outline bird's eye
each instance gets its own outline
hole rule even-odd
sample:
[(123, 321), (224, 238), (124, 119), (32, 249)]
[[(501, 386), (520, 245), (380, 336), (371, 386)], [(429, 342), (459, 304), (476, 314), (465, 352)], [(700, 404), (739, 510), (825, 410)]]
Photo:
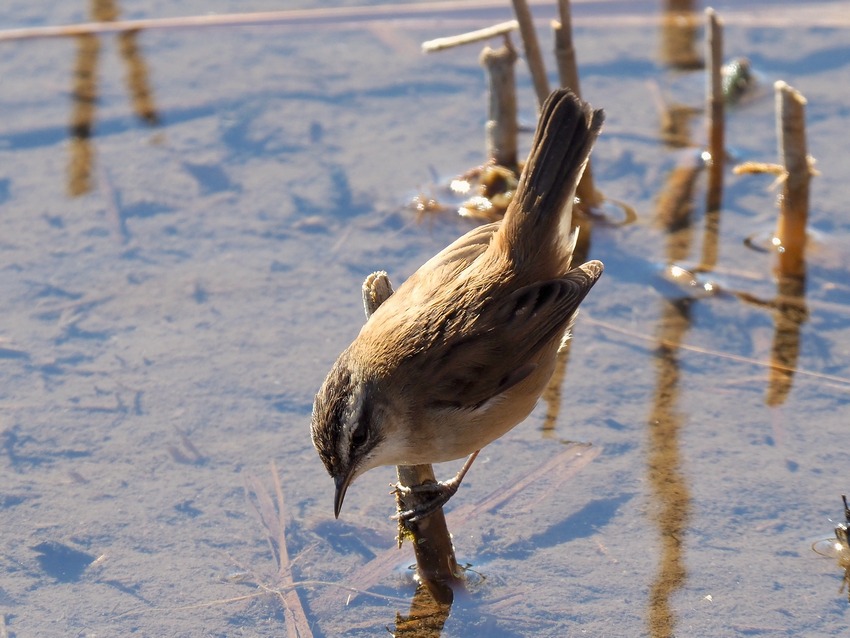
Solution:
[(368, 441), (368, 425), (364, 422), (360, 422), (351, 434), (351, 442), (354, 447), (361, 447)]

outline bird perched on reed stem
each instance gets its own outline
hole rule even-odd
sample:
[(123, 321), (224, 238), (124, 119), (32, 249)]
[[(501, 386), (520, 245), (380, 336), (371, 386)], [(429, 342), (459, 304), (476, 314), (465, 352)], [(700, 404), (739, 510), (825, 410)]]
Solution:
[[(571, 230), (571, 213), (577, 186), (605, 116), (567, 90), (553, 91), (543, 106), (531, 151), (503, 220), (471, 230), (423, 265), (373, 313), (351, 345), (340, 355), (315, 398), (311, 427), (312, 441), (335, 484), (334, 514), (338, 517), (347, 488), (356, 477), (377, 466), (429, 464), (467, 457), (510, 430), (529, 415), (553, 373), (557, 353), (567, 338), (580, 304), (603, 272), (603, 264), (595, 260), (571, 269), (571, 260), (577, 234)], [(463, 473), (441, 486), (444, 494), (435, 498), (435, 508), (443, 504), (457, 488)], [(420, 517), (428, 512), (406, 512), (407, 517)]]

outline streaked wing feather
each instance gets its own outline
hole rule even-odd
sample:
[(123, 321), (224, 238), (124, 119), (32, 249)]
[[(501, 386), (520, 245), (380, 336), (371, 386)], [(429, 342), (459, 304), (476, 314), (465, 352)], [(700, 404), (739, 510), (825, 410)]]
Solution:
[(461, 269), (470, 264), (487, 249), (490, 244), (493, 235), (500, 225), (500, 221), (480, 226), (466, 233), (429, 260), (418, 269), (410, 279), (420, 279), (437, 269), (449, 266)]
[(501, 299), (494, 299), (483, 307), (476, 325), (489, 327), (486, 332), (472, 331), (450, 339), (433, 371), (431, 397), (432, 404), (468, 409), (477, 407), (523, 380), (535, 369), (537, 357), (541, 349), (554, 340), (562, 337), (580, 304), (601, 274), (603, 268), (599, 262), (591, 262), (569, 272), (563, 277), (526, 286)]

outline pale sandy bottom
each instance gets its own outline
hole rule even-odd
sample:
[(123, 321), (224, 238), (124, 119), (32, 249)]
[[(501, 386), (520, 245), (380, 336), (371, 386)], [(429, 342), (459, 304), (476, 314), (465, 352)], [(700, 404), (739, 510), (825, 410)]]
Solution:
[[(134, 117), (125, 85), (127, 69), (113, 36), (101, 40), (90, 193), (69, 196), (71, 156), (86, 152), (68, 142), (72, 82), (79, 46), (73, 39), (0, 43), (0, 611), (8, 636), (278, 636), (287, 634), (281, 598), (257, 588), (279, 586), (276, 562), (244, 490), (255, 478), (271, 491), (270, 463), (276, 463), (284, 489), (287, 549), (300, 602), (316, 636), (383, 636), (410, 607), (412, 551), (406, 546), (367, 582), (359, 570), (394, 545), (392, 469), (373, 471), (351, 487), (340, 522), (332, 519), (332, 484), (308, 441), (311, 400), (326, 371), (361, 323), (360, 282), (373, 270), (386, 268), (396, 283), (472, 224), (447, 213), (418, 222), (405, 204), (416, 193), (440, 195), (438, 183), (481, 163), (487, 90), (475, 47), (423, 57), (420, 41), (500, 21), (507, 11), (483, 10), (465, 17), (220, 29), (142, 33), (138, 38), (161, 122), (151, 128)], [(609, 115), (593, 158), (597, 184), (608, 196), (634, 206), (638, 222), (624, 227), (596, 224), (589, 255), (606, 263), (606, 274), (582, 307), (552, 433), (543, 434), (547, 402), (510, 434), (486, 449), (448, 510), (459, 509), (519, 480), (573, 441), (589, 442), (602, 453), (554, 490), (543, 480), (504, 507), (456, 524), (457, 555), (480, 573), (445, 623), (444, 636), (847, 635), (848, 603), (836, 565), (810, 551), (811, 542), (831, 536), (850, 465), (847, 433), (850, 348), (846, 144), (850, 121), (850, 27), (813, 27), (793, 12), (783, 26), (767, 26), (767, 2), (725, 28), (727, 56), (748, 55), (768, 83), (782, 78), (807, 95), (809, 148), (820, 174), (812, 184), (812, 245), (796, 372), (779, 406), (767, 407), (775, 313), (730, 294), (689, 301), (659, 278), (670, 240), (657, 222), (659, 197), (684, 152), (663, 147), (653, 84), (672, 102), (702, 105), (702, 78), (663, 68), (654, 6), (638, 4), (631, 22), (610, 7), (611, 21), (580, 21), (605, 9), (576, 3), (576, 41), (585, 96)], [(736, 177), (726, 180), (714, 281), (765, 301), (776, 297), (772, 256), (748, 250), (742, 240), (772, 228), (776, 205), (770, 177)], [(773, 99), (767, 95), (729, 114), (728, 145), (736, 160), (776, 161)], [(59, 24), (87, 20), (88, 3), (15, 3), (0, 10), (1, 25)], [(279, 9), (280, 5), (225, 2), (121, 3), (124, 17)], [(696, 186), (691, 236), (680, 235), (691, 265), (705, 253), (704, 183)], [(517, 66), (523, 121), (533, 123), (534, 105), (526, 68)], [(551, 68), (550, 37), (541, 18), (542, 45)], [(354, 598), (340, 584), (379, 595)], [(703, 122), (692, 121), (692, 138), (699, 145)]]

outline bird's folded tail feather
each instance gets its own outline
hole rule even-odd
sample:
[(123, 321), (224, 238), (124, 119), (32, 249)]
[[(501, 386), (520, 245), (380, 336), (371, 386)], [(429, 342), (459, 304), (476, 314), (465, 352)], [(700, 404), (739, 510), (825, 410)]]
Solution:
[(514, 258), (540, 260), (540, 252), (549, 249), (563, 253), (569, 244), (570, 220), (575, 191), (602, 126), (604, 115), (603, 110), (595, 110), (567, 89), (560, 89), (553, 92), (543, 105), (531, 150), (512, 201), (505, 215), (502, 231), (505, 235), (505, 245), (515, 252)]

